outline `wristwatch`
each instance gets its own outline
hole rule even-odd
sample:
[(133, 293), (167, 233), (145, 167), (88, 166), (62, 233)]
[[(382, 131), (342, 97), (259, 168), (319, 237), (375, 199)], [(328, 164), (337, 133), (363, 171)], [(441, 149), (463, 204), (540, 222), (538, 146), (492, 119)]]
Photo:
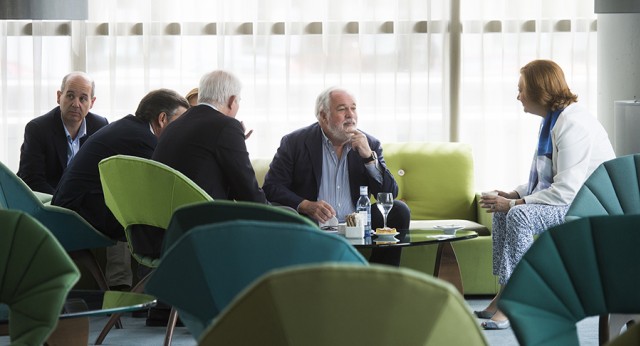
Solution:
[(509, 206), (511, 208), (513, 208), (516, 204), (517, 199), (516, 201), (516, 199), (512, 199), (511, 201), (510, 199)]
[(372, 150), (371, 155), (371, 156), (365, 159), (364, 158), (364, 163), (367, 163), (371, 162), (375, 160), (377, 160), (377, 156), (376, 152)]

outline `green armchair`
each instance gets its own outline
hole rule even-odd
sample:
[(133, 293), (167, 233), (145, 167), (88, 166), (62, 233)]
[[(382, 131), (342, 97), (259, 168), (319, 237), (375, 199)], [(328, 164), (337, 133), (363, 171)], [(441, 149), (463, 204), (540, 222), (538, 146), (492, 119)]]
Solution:
[[(80, 277), (79, 271), (58, 241), (44, 225), (28, 214), (15, 210), (0, 210), (0, 310), (4, 310), (2, 303), (9, 307), (9, 331), (11, 345), (37, 345), (44, 343), (57, 325), (58, 318), (68, 292)], [(6, 312), (0, 311), (1, 316)]]
[[(399, 199), (403, 200), (411, 209), (412, 220), (410, 228), (415, 229), (429, 229), (439, 224), (450, 223), (457, 223), (477, 232), (480, 236), (475, 239), (452, 243), (459, 263), (465, 294), (476, 295), (492, 295), (498, 292), (499, 286), (496, 278), (492, 273), (491, 216), (478, 206), (479, 195), (474, 188), (474, 165), (471, 146), (463, 143), (443, 143), (409, 142), (405, 143), (383, 143), (383, 154), (387, 165), (399, 185)], [(403, 249), (401, 265), (433, 275), (437, 245), (407, 248)], [(259, 184), (262, 185), (270, 160), (255, 158), (252, 162)]]
[[(378, 265), (370, 266), (359, 266), (331, 263), (323, 263), (280, 268), (266, 273), (239, 294), (199, 338), (199, 345), (438, 345), (488, 345), (487, 341), (465, 302), (454, 287), (445, 282), (411, 270)], [(250, 326), (251, 332), (240, 332)]]

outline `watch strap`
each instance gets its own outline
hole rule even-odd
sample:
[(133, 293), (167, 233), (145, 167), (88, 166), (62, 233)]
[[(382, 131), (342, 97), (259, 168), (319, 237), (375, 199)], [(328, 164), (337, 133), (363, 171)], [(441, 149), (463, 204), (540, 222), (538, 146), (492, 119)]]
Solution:
[(368, 158), (364, 159), (364, 163), (368, 163), (373, 161), (377, 159), (377, 155), (375, 151), (372, 151), (371, 155)]

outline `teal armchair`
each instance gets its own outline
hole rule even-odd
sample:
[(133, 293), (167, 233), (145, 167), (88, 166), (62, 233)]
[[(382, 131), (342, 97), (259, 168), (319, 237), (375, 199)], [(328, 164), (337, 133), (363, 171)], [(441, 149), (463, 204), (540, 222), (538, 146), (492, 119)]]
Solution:
[(582, 218), (551, 228), (539, 236), (517, 265), (498, 302), (500, 309), (508, 316), (519, 343), (523, 345), (579, 345), (576, 323), (587, 317), (610, 314), (640, 314), (640, 260), (640, 215), (619, 215)]
[(152, 274), (146, 286), (147, 292), (167, 302), (176, 308), (185, 325), (196, 339), (206, 327), (229, 303), (236, 295), (260, 276), (272, 269), (302, 264), (329, 262), (336, 262), (368, 265), (367, 261), (342, 237), (321, 231), (315, 226), (283, 222), (237, 220), (198, 226), (185, 234), (163, 256), (159, 266)]
[[(576, 195), (565, 217), (566, 221), (575, 220), (584, 217), (607, 215), (621, 215), (640, 214), (640, 154), (619, 157), (602, 163), (587, 179)], [(622, 327), (628, 322), (636, 321), (640, 322), (640, 315), (632, 315), (628, 316), (622, 315), (602, 315), (600, 319), (600, 343), (606, 342), (619, 333)]]
[(79, 215), (75, 212), (65, 208), (43, 204), (42, 200), (14, 173), (10, 169), (0, 162), (0, 208), (19, 210), (25, 212), (39, 221), (52, 233), (76, 263), (83, 265), (91, 273), (101, 290), (109, 290), (102, 269), (91, 249), (104, 248), (117, 243), (98, 231)]
[(640, 154), (619, 157), (602, 163), (585, 182), (577, 194), (566, 215), (566, 220), (570, 221), (582, 217), (606, 215), (640, 214)]
[(277, 222), (286, 222), (304, 225), (317, 228), (317, 225), (309, 219), (293, 211), (274, 206), (251, 202), (220, 200), (191, 204), (178, 208), (173, 214), (165, 235), (163, 245), (163, 254), (186, 233), (197, 226), (228, 221), (241, 220), (257, 220)]

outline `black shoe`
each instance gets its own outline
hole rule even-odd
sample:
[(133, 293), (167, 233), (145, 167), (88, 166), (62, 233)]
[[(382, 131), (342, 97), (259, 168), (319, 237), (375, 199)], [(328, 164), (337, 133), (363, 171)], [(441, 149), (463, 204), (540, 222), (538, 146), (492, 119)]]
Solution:
[(109, 286), (109, 290), (114, 291), (119, 291), (128, 292), (131, 290), (131, 286), (127, 285), (116, 285), (114, 286)]

